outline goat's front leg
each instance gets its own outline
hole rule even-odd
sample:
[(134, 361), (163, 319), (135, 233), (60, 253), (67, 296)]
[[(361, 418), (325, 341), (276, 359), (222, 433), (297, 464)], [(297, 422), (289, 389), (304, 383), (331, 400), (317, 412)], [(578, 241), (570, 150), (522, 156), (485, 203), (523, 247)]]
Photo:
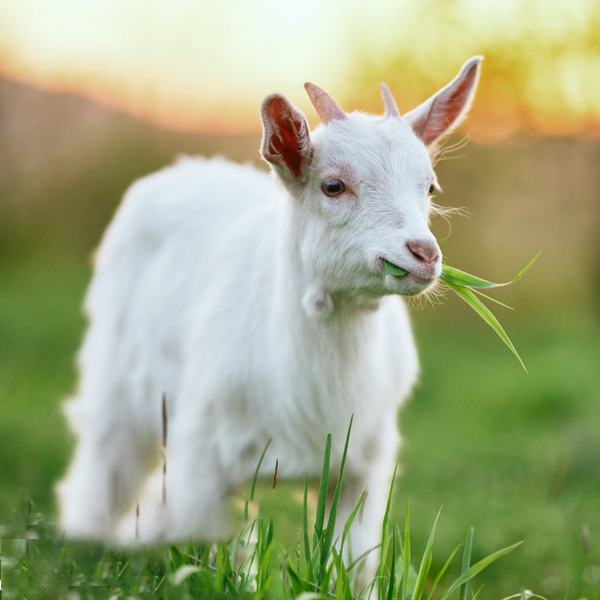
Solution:
[[(391, 491), (392, 479), (397, 462), (400, 439), (395, 423), (395, 419), (388, 419), (381, 422), (370, 431), (377, 434), (358, 438), (363, 441), (353, 449), (363, 451), (348, 457), (348, 468), (345, 474), (337, 522), (338, 531), (342, 532), (346, 521), (363, 491), (367, 491), (354, 520), (350, 533), (350, 540), (352, 560), (357, 562), (355, 570), (362, 568), (356, 580), (357, 590), (371, 581), (376, 574), (380, 553), (379, 547), (382, 541), (382, 524)], [(348, 546), (345, 550), (345, 558), (348, 558)]]
[(357, 561), (355, 569), (359, 568), (361, 563), (364, 563), (357, 580), (359, 587), (369, 582), (375, 575), (379, 557), (379, 546), (381, 542), (382, 523), (390, 491), (392, 471), (385, 464), (373, 469), (368, 476), (351, 473), (345, 473), (337, 515), (335, 536), (338, 546), (341, 542), (345, 524), (360, 497), (361, 493), (366, 490), (365, 496), (352, 524), (349, 537), (345, 542), (344, 557), (347, 566), (351, 565), (348, 560)]

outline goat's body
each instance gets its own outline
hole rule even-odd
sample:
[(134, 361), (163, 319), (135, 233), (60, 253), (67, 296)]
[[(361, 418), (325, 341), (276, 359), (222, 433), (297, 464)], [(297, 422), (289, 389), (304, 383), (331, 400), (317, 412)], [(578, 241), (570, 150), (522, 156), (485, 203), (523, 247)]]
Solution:
[[(338, 306), (327, 319), (310, 318), (303, 308), (300, 282), (296, 281), (285, 220), (290, 201), (266, 173), (219, 160), (185, 160), (133, 185), (106, 234), (97, 256), (96, 273), (86, 301), (91, 325), (80, 355), (81, 380), (79, 394), (69, 407), (77, 433), (99, 451), (80, 449), (69, 480), (91, 493), (85, 506), (66, 480), (62, 493), (67, 530), (76, 535), (112, 536), (118, 513), (140, 496), (141, 485), (160, 448), (162, 436), (161, 397), (166, 394), (169, 418), (169, 494), (189, 493), (201, 507), (205, 490), (221, 499), (233, 486), (252, 476), (267, 440), (273, 440), (262, 470), (271, 475), (277, 457), (281, 478), (319, 474), (326, 433), (333, 433), (333, 460), (338, 463), (351, 414), (355, 416), (347, 477), (365, 486), (379, 463), (385, 463), (386, 482), (397, 451), (396, 412), (416, 378), (417, 362), (406, 310), (398, 296), (386, 296), (375, 306), (359, 307), (353, 304)], [(190, 532), (190, 514), (179, 514), (158, 537), (224, 535), (214, 528), (214, 514), (206, 510)], [(210, 456), (211, 484), (181, 475), (189, 489), (175, 490), (178, 455), (190, 453), (200, 462)], [(156, 537), (158, 524), (148, 524), (150, 534)], [(83, 483), (87, 471), (91, 481)]]
[[(261, 474), (272, 476), (277, 460), (279, 477), (301, 478), (320, 474), (326, 435), (332, 433), (332, 469), (339, 465), (350, 416), (355, 415), (338, 515), (338, 527), (344, 523), (364, 488), (370, 489), (350, 535), (355, 557), (376, 546), (398, 447), (397, 410), (410, 391), (417, 374), (416, 352), (402, 296), (420, 294), (441, 274), (441, 252), (429, 227), (430, 195), (437, 185), (429, 150), (463, 115), (470, 103), (479, 72), (479, 57), (467, 62), (453, 82), (402, 118), (388, 89), (383, 86), (385, 117), (346, 113), (321, 89), (307, 83), (307, 91), (324, 124), (311, 133), (303, 116), (282, 95), (272, 94), (262, 102), (263, 156), (273, 167), (273, 178), (250, 167), (219, 160), (186, 159), (133, 185), (102, 241), (86, 306), (91, 323), (80, 354), (80, 385), (68, 411), (79, 442), (71, 468), (59, 487), (62, 525), (67, 535), (149, 542), (159, 540), (213, 539), (227, 535), (226, 496), (241, 482), (252, 476), (264, 447), (271, 440)], [(164, 395), (168, 411), (167, 471), (163, 493), (143, 492), (145, 481), (158, 464), (164, 431), (161, 406)], [(139, 520), (131, 516), (137, 500), (140, 504)]]

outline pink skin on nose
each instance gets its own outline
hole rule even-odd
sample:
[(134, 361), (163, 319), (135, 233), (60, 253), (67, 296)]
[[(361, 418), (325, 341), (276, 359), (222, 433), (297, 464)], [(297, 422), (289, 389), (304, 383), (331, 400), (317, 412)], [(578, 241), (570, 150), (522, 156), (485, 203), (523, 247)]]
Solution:
[(430, 242), (412, 241), (407, 242), (407, 246), (416, 259), (427, 264), (435, 263), (439, 257), (439, 250), (438, 245)]
[(407, 246), (414, 258), (421, 263), (424, 267), (433, 272), (440, 256), (439, 248), (435, 242), (416, 240), (407, 242)]

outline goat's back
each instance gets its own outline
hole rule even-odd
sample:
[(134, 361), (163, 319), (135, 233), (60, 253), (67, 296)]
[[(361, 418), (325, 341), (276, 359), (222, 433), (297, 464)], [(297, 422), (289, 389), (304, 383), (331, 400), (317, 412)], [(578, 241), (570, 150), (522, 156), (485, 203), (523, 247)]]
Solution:
[[(204, 353), (213, 369), (228, 368), (218, 364), (218, 356), (227, 356), (231, 373), (232, 349), (242, 349), (243, 339), (252, 335), (247, 324), (264, 318), (265, 302), (260, 299), (268, 296), (278, 221), (284, 198), (269, 176), (253, 168), (215, 159), (183, 159), (174, 165), (138, 181), (129, 190), (105, 234), (96, 257), (95, 273), (85, 302), (90, 325), (79, 359), (82, 374), (78, 396), (91, 418), (103, 418), (101, 414), (112, 414), (102, 408), (109, 397), (121, 404), (119, 413), (136, 412), (136, 419), (143, 421), (148, 412), (146, 403), (161, 396), (163, 391), (176, 398), (182, 383), (182, 369), (192, 354)], [(204, 330), (205, 345), (201, 348), (189, 348), (191, 341), (198, 330)], [(219, 343), (230, 346), (227, 352), (214, 346)], [(154, 429), (157, 422), (153, 411), (150, 420)]]

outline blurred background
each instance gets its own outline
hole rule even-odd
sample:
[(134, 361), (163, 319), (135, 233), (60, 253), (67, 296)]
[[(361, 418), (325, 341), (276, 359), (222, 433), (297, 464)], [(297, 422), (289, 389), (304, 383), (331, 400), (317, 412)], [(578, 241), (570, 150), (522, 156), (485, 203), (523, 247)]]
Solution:
[[(399, 422), (405, 438), (395, 514), (402, 515), (407, 495), (412, 505), (414, 544), (422, 549), (437, 510), (444, 505), (436, 546), (437, 561), (443, 561), (474, 525), (476, 558), (523, 539), (526, 543), (483, 575), (484, 597), (502, 597), (525, 588), (561, 599), (572, 581), (571, 597), (599, 598), (600, 581), (600, 21), (598, 0), (371, 0), (214, 2), (189, 0), (0, 0), (0, 522), (20, 500), (33, 499), (49, 516), (55, 512), (52, 486), (65, 470), (73, 442), (60, 413), (60, 404), (75, 387), (75, 356), (85, 325), (80, 306), (91, 271), (91, 255), (127, 187), (137, 178), (171, 162), (179, 153), (221, 155), (267, 168), (259, 159), (259, 105), (265, 94), (279, 90), (304, 111), (312, 125), (318, 123), (301, 86), (307, 79), (327, 89), (346, 110), (382, 111), (378, 82), (387, 81), (404, 113), (451, 80), (465, 60), (478, 53), (485, 56), (478, 95), (466, 124), (447, 144), (436, 169), (445, 193), (435, 200), (443, 206), (465, 207), (469, 217), (436, 218), (434, 228), (449, 264), (494, 280), (507, 280), (540, 251), (539, 261), (521, 282), (496, 294), (516, 311), (494, 308), (530, 370), (527, 376), (495, 335), (454, 297), (414, 308), (413, 315), (422, 362), (421, 382)], [(266, 509), (280, 514), (285, 486), (263, 493)], [(283, 536), (298, 513), (281, 515)]]

